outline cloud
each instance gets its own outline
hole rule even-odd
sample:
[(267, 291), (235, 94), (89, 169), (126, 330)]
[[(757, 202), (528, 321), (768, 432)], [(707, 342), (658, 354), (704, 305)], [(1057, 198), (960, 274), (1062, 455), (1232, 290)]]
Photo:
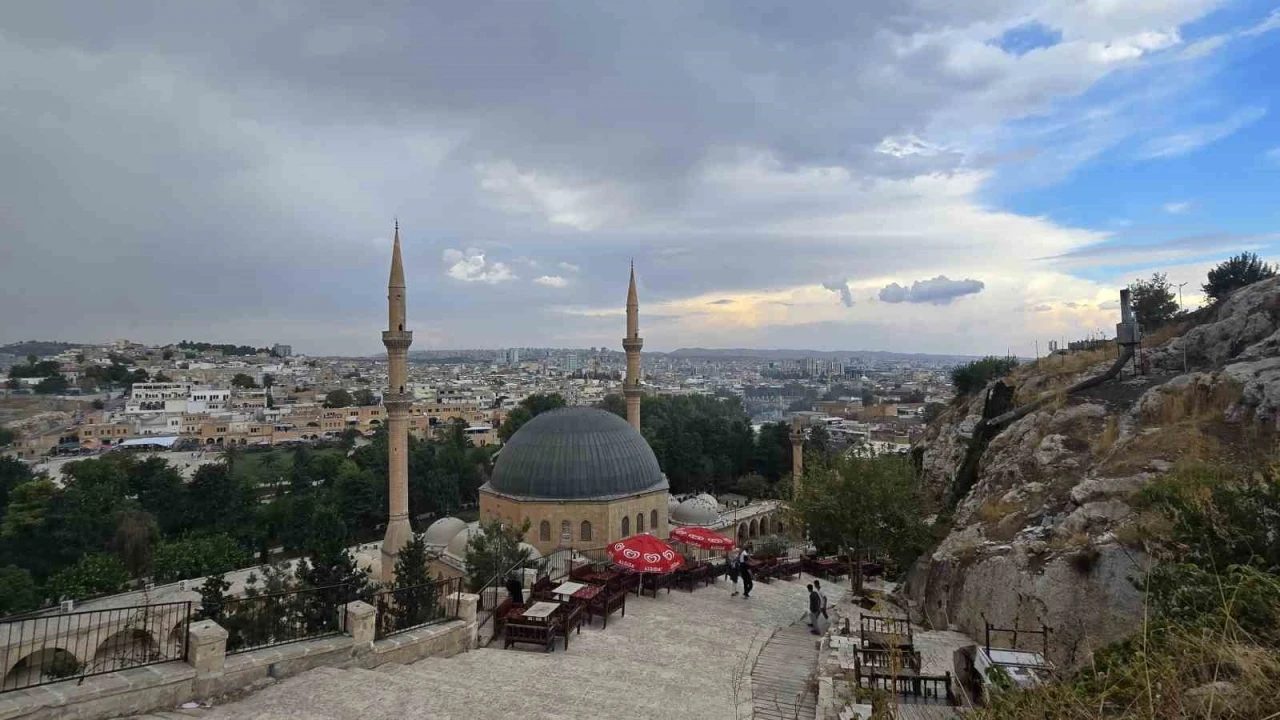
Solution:
[(450, 248), (443, 251), (443, 261), (448, 265), (447, 274), (454, 279), (464, 282), (478, 282), (494, 284), (517, 279), (509, 267), (501, 262), (487, 263), (483, 252), (473, 248), (462, 251)]
[(722, 298), (717, 300), (712, 301), (708, 304), (715, 305), (728, 305), (733, 304), (734, 300)]
[(1227, 137), (1259, 120), (1266, 115), (1266, 109), (1259, 107), (1248, 107), (1238, 111), (1220, 121), (1191, 127), (1172, 134), (1150, 140), (1141, 147), (1138, 154), (1141, 159), (1154, 159), (1176, 157), (1188, 154)]
[(551, 276), (546, 275), (535, 278), (534, 282), (543, 286), (557, 288), (563, 288), (567, 286), (568, 282), (565, 278), (558, 276)]
[(1052, 305), (1046, 304), (1039, 304), (1032, 307), (1033, 312), (1048, 312), (1053, 309)]
[(879, 290), (879, 300), (889, 303), (927, 303), (935, 305), (948, 305), (956, 298), (966, 295), (980, 293), (986, 285), (982, 281), (970, 279), (952, 281), (943, 274), (931, 279), (914, 281), (909, 288), (893, 282)]
[(1265, 151), (1264, 156), (1269, 160), (1275, 162), (1280, 162), (1280, 146), (1278, 146)]
[(1166, 213), (1173, 214), (1183, 214), (1190, 210), (1192, 206), (1190, 202), (1180, 201), (1182, 202), (1170, 202), (1163, 205), (1163, 209)]
[(845, 307), (853, 307), (855, 303), (853, 298), (851, 289), (846, 281), (832, 281), (823, 283), (823, 288), (839, 294), (841, 302)]
[(1255, 250), (1280, 239), (1280, 233), (1260, 234), (1248, 234), (1224, 232), (1211, 232), (1191, 235), (1153, 242), (1135, 242), (1123, 239), (1112, 239), (1078, 248), (1063, 254), (1043, 259), (1054, 264), (1071, 267), (1088, 267), (1093, 268), (1181, 260), (1233, 251)]
[(567, 272), (576, 273), (580, 272), (580, 266), (567, 262), (563, 261), (559, 263), (559, 267)]
[(1266, 18), (1255, 25), (1241, 32), (1241, 34), (1247, 36), (1257, 36), (1275, 30), (1280, 29), (1280, 7), (1272, 10)]

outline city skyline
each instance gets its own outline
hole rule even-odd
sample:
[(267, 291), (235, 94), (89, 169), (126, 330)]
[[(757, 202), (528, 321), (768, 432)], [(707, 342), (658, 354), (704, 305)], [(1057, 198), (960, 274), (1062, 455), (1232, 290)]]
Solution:
[(632, 256), (645, 306), (645, 348), (744, 347), (1030, 356), (1035, 340), (1078, 339), (1114, 324), (1116, 290), (1136, 277), (1166, 270), (1193, 307), (1208, 267), (1243, 249), (1275, 259), (1280, 148), (1267, 69), (1280, 61), (1280, 11), (1264, 2), (1187, 1), (1145, 6), (1055, 3), (881, 11), (835, 4), (747, 11), (728, 4), (657, 4), (614, 15), (598, 4), (323, 11), (283, 3), (260, 15), (138, 4), (108, 12), (53, 2), (5, 9), (0, 51), (13, 90), (0, 121), (5, 202), (0, 282), (8, 308), (0, 343), (29, 339), (287, 343), (311, 355), (374, 355), (391, 218), (400, 216), (417, 348), (621, 347), (617, 331), (626, 311), (617, 290)]

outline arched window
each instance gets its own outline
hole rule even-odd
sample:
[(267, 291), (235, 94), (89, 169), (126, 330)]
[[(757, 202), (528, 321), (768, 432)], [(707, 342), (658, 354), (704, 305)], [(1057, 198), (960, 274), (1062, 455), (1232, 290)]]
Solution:
[(621, 534), (624, 538), (630, 536), (630, 528), (629, 517), (625, 516), (622, 519), (621, 530)]
[(551, 538), (551, 526), (549, 521), (544, 520), (540, 522), (539, 531), (539, 539), (543, 542), (550, 542)]
[(560, 539), (562, 543), (567, 544), (572, 541), (571, 524), (568, 519), (562, 521), (561, 526), (561, 534)]
[(640, 533), (644, 532), (645, 528), (644, 523), (644, 514), (639, 512), (636, 516), (636, 532)]
[(658, 531), (658, 513), (656, 509), (650, 511), (650, 528), (652, 532), (657, 533)]
[(580, 540), (585, 541), (592, 541), (592, 527), (590, 521), (582, 521), (580, 529)]

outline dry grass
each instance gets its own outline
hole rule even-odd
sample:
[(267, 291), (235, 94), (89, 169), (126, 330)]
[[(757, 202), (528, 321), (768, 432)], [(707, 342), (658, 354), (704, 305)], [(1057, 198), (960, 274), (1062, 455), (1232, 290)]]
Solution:
[(1226, 449), (1218, 438), (1204, 432), (1201, 424), (1194, 422), (1183, 422), (1155, 428), (1152, 432), (1139, 433), (1132, 441), (1125, 444), (1122, 452), (1117, 452), (1103, 467), (1110, 474), (1130, 474), (1144, 471), (1153, 459), (1160, 459), (1175, 462), (1211, 462), (1227, 458)]
[(1173, 392), (1160, 392), (1161, 401), (1157, 407), (1144, 413), (1144, 421), (1162, 426), (1189, 421), (1215, 420), (1220, 419), (1225, 411), (1234, 403), (1240, 400), (1242, 392), (1241, 385), (1229, 382), (1220, 382), (1208, 387), (1201, 385), (1188, 385)]
[(984, 524), (993, 524), (998, 523), (1011, 514), (1015, 513), (1021, 509), (1017, 504), (1007, 502), (997, 499), (989, 499), (978, 508), (977, 514)]
[(1048, 543), (1051, 550), (1056, 552), (1075, 551), (1090, 546), (1091, 542), (1088, 533), (1079, 532), (1066, 537), (1059, 537), (1055, 538)]
[(1095, 457), (1099, 458), (1111, 451), (1119, 437), (1120, 433), (1120, 421), (1119, 417), (1115, 415), (1110, 415), (1107, 419), (1101, 431), (1092, 444), (1092, 452)]
[(1190, 322), (1185, 321), (1171, 323), (1147, 335), (1142, 338), (1142, 348), (1152, 348), (1157, 347), (1174, 338), (1182, 335), (1196, 324)]
[(1098, 350), (1060, 353), (1018, 367), (1011, 376), (1017, 387), (1015, 400), (1018, 405), (1036, 400), (1045, 393), (1062, 390), (1077, 380), (1079, 375), (1092, 367), (1114, 360), (1117, 352), (1114, 346)]

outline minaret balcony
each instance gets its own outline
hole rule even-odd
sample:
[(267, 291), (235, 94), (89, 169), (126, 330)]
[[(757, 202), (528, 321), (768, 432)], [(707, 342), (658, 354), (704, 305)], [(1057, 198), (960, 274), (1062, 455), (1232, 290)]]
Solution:
[(638, 337), (634, 338), (623, 338), (623, 347), (625, 352), (638, 351), (643, 347), (643, 340)]
[(413, 342), (413, 331), (403, 331), (389, 330), (382, 333), (382, 340), (384, 345), (388, 351), (395, 350), (407, 350)]

